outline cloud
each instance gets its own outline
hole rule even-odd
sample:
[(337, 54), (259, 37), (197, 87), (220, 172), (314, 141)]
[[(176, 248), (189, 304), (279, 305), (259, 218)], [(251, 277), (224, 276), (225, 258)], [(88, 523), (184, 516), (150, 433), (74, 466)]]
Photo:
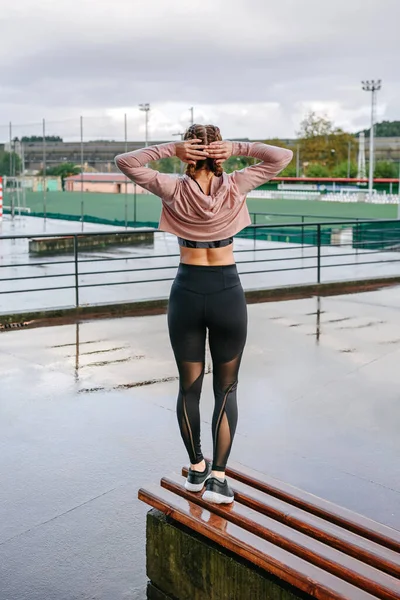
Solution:
[(399, 0), (337, 0), (329, 6), (316, 0), (201, 0), (161, 0), (67, 0), (20, 0), (0, 17), (0, 32), (3, 48), (9, 49), (0, 56), (3, 90), (0, 102), (0, 123), (40, 121), (45, 115), (47, 122), (75, 122), (69, 137), (76, 137), (76, 126), (80, 113), (93, 120), (93, 136), (96, 130), (94, 119), (98, 114), (98, 135), (119, 135), (124, 112), (130, 112), (131, 138), (143, 137), (143, 115), (136, 109), (139, 102), (150, 102), (153, 108), (150, 127), (153, 139), (168, 139), (177, 127), (182, 128), (188, 123), (187, 108), (193, 104), (199, 117), (219, 122), (229, 137), (254, 137), (293, 136), (305, 111), (313, 107), (333, 118), (337, 124), (353, 130), (369, 124), (369, 97), (361, 90), (360, 79), (380, 77), (384, 82), (380, 98), (380, 116), (389, 119), (400, 118), (397, 107), (400, 90), (397, 74), (397, 24), (400, 20)]

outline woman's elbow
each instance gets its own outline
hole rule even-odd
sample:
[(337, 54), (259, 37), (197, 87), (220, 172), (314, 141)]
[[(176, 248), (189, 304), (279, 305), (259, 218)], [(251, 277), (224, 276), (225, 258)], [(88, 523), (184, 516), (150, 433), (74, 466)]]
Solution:
[(289, 164), (293, 158), (293, 151), (289, 149), (285, 149), (285, 160), (287, 164)]
[(122, 157), (124, 156), (121, 154), (115, 157), (114, 161), (119, 170), (123, 171), (123, 166), (124, 162)]
[(281, 149), (283, 150), (283, 154), (281, 159), (280, 164), (282, 166), (282, 170), (284, 168), (292, 161), (293, 157), (293, 151), (289, 149)]

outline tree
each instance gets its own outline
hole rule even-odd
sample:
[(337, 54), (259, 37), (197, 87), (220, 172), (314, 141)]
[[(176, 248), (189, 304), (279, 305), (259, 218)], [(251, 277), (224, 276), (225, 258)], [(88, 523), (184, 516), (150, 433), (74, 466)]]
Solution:
[(317, 163), (312, 163), (307, 166), (305, 173), (305, 177), (329, 177), (329, 169), (325, 166), (321, 164)]
[(252, 165), (254, 161), (250, 158), (241, 156), (232, 156), (226, 160), (223, 164), (224, 170), (228, 173), (245, 168)]
[(292, 162), (280, 173), (279, 173), (278, 177), (296, 177), (297, 175), (297, 170), (296, 165)]
[(311, 139), (317, 137), (321, 137), (329, 135), (333, 132), (333, 126), (332, 122), (325, 118), (317, 115), (314, 111), (310, 111), (300, 123), (300, 129), (298, 133), (299, 138), (307, 139)]
[[(39, 136), (33, 135), (35, 136), (24, 136), (21, 138), (21, 142), (43, 142), (43, 136)], [(64, 140), (59, 136), (51, 136), (45, 135), (45, 140), (49, 142), (61, 142)]]
[[(11, 153), (7, 152), (3, 152), (0, 156), (0, 176), (6, 176), (19, 175), (21, 171), (21, 160), (18, 154), (14, 152)], [(11, 170), (13, 171), (11, 174)]]
[[(377, 137), (400, 137), (400, 121), (385, 121), (375, 124), (374, 132)], [(370, 128), (363, 131), (368, 139), (370, 135)]]
[[(46, 169), (46, 176), (54, 176), (61, 177), (62, 188), (63, 192), (65, 188), (65, 179), (70, 176), (77, 175), (80, 173), (80, 167), (79, 167), (73, 163), (66, 162)], [(43, 170), (37, 174), (43, 175)]]
[(387, 178), (389, 179), (394, 178), (398, 178), (397, 164), (386, 161), (379, 161), (375, 163), (374, 174), (374, 178)]
[(312, 164), (317, 163), (322, 165), (328, 169), (328, 173), (331, 173), (338, 164), (347, 160), (350, 146), (351, 160), (355, 161), (357, 148), (357, 143), (353, 135), (346, 133), (339, 128), (335, 128), (332, 122), (324, 117), (319, 116), (314, 112), (310, 112), (302, 121), (300, 127), (299, 136), (300, 158), (302, 163), (306, 162)]
[(180, 173), (180, 161), (175, 155), (170, 157), (164, 158), (157, 161), (150, 161), (150, 168), (154, 169), (163, 173)]
[[(348, 160), (343, 161), (334, 167), (332, 174), (333, 177), (342, 178), (347, 178), (348, 174)], [(358, 165), (354, 162), (350, 162), (350, 177), (353, 178), (357, 177), (358, 169)]]

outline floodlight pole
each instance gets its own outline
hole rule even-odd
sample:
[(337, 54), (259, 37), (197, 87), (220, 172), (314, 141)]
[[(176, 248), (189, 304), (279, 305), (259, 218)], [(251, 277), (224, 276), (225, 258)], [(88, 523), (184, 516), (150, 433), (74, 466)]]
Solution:
[(144, 112), (145, 112), (145, 147), (149, 146), (148, 145), (148, 121), (149, 117), (150, 105), (149, 103), (145, 103), (143, 104), (139, 104), (139, 109)]
[(365, 91), (371, 92), (371, 117), (370, 140), (370, 145), (369, 168), (369, 198), (372, 199), (373, 189), (374, 167), (374, 122), (375, 112), (376, 98), (376, 94), (381, 88), (382, 81), (380, 80), (362, 81), (362, 89)]

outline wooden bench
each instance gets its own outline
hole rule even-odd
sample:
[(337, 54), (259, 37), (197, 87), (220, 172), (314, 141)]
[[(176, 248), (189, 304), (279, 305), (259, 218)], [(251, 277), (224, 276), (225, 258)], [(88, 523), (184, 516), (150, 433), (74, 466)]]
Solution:
[(309, 596), (321, 599), (338, 599), (365, 600), (373, 598), (400, 600), (400, 532), (267, 476), (232, 463), (227, 471), (236, 501), (229, 507), (211, 504), (202, 500), (201, 495), (188, 492), (183, 487), (187, 469), (182, 469), (182, 475), (173, 474), (161, 480), (161, 485), (139, 490), (139, 499), (162, 512), (171, 519), (222, 547)]

